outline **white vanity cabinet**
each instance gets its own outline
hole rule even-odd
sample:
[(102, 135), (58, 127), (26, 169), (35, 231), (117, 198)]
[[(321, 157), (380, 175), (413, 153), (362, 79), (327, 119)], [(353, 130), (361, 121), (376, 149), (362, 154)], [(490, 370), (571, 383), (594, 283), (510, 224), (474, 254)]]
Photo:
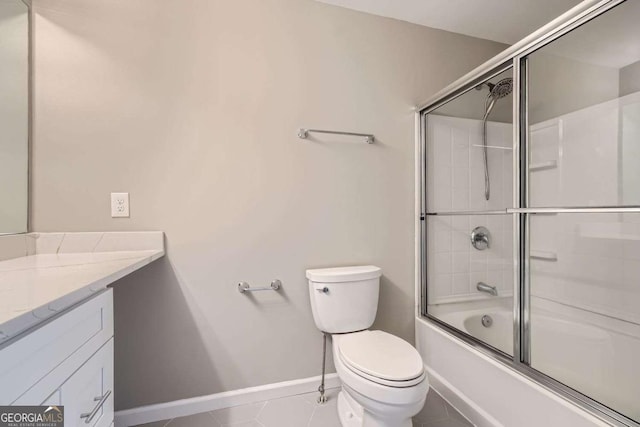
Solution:
[(109, 427), (113, 421), (113, 337), (107, 343), (84, 364), (59, 388), (42, 403), (48, 405), (63, 405), (65, 410), (65, 420), (72, 425), (102, 426)]
[(0, 346), (0, 405), (64, 405), (65, 426), (91, 426), (108, 427), (112, 425), (114, 412), (113, 381), (113, 298), (111, 289), (106, 289), (88, 300), (69, 309), (38, 327)]
[(0, 254), (5, 241), (10, 249), (21, 238), (28, 251), (23, 256), (0, 261), (0, 370), (0, 405), (63, 405), (65, 426), (110, 427), (114, 419), (113, 292), (109, 285), (164, 256), (164, 234), (160, 232), (88, 232), (84, 233), (30, 233), (18, 236), (0, 237)]

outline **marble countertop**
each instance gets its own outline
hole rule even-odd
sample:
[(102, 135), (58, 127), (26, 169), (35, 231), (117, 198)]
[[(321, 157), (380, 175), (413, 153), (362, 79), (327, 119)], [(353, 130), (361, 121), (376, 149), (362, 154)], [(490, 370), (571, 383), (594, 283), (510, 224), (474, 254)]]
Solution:
[[(127, 275), (164, 256), (163, 234), (159, 232), (139, 233), (33, 233), (25, 235), (27, 252), (25, 256), (0, 261), (0, 343), (13, 337), (77, 303), (82, 301), (103, 290), (110, 284)], [(110, 241), (110, 247), (96, 245), (92, 242), (97, 239)], [(65, 238), (68, 243), (66, 247), (79, 252), (68, 252), (63, 249)], [(51, 244), (55, 239), (59, 239), (59, 245)], [(37, 239), (30, 243), (29, 238)], [(91, 251), (82, 252), (83, 248)], [(86, 248), (82, 247), (85, 240)]]

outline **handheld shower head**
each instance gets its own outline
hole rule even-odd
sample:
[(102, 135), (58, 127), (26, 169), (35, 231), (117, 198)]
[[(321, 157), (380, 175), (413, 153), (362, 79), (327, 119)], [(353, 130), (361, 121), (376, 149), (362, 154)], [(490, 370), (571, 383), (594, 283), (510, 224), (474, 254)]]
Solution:
[(494, 107), (497, 100), (505, 97), (511, 94), (513, 89), (513, 78), (505, 78), (494, 84), (489, 82), (485, 83), (488, 87), (490, 91), (486, 98), (485, 107), (485, 113), (483, 119), (484, 122), (488, 117)]
[(483, 86), (487, 86), (489, 90), (488, 97), (491, 97), (497, 99), (503, 98), (511, 93), (513, 88), (513, 78), (504, 78), (496, 83), (486, 82), (479, 85), (474, 88), (477, 90), (482, 90)]
[(511, 94), (513, 89), (513, 78), (505, 78), (494, 84), (489, 82), (485, 83), (489, 89), (489, 93), (486, 98), (485, 103), (485, 112), (482, 120), (483, 128), (483, 154), (485, 178), (485, 199), (489, 201), (490, 195), (490, 190), (489, 171), (487, 145), (487, 120), (497, 101), (497, 100), (505, 97)]
[(489, 87), (490, 91), (490, 96), (495, 99), (499, 99), (509, 95), (513, 89), (513, 78), (504, 78), (495, 84), (487, 83)]

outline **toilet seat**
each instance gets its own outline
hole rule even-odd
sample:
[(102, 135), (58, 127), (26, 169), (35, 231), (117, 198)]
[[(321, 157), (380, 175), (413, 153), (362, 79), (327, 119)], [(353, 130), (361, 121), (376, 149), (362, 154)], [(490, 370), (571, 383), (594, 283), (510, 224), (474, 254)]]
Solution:
[(425, 379), (426, 373), (424, 372), (418, 377), (412, 380), (400, 381), (387, 380), (367, 374), (349, 365), (341, 358), (346, 368), (350, 371), (357, 375), (377, 384), (389, 387), (400, 388), (404, 388), (411, 387), (420, 383)]
[(412, 345), (400, 338), (382, 331), (365, 331), (342, 335), (337, 343), (339, 358), (347, 369), (364, 378), (381, 385), (400, 388), (411, 387), (423, 381), (426, 375), (421, 356)]

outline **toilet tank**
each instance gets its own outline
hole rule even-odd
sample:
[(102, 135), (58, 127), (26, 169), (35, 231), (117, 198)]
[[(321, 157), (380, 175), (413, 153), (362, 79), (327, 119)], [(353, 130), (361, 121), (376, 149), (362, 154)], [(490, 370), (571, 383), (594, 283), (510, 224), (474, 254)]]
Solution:
[(369, 265), (367, 266), (360, 266), (314, 269), (306, 270), (306, 276), (308, 280), (310, 298), (313, 316), (317, 327), (322, 331), (329, 333), (346, 333), (368, 329), (373, 323), (376, 317), (379, 294), (381, 271), (379, 267)]

